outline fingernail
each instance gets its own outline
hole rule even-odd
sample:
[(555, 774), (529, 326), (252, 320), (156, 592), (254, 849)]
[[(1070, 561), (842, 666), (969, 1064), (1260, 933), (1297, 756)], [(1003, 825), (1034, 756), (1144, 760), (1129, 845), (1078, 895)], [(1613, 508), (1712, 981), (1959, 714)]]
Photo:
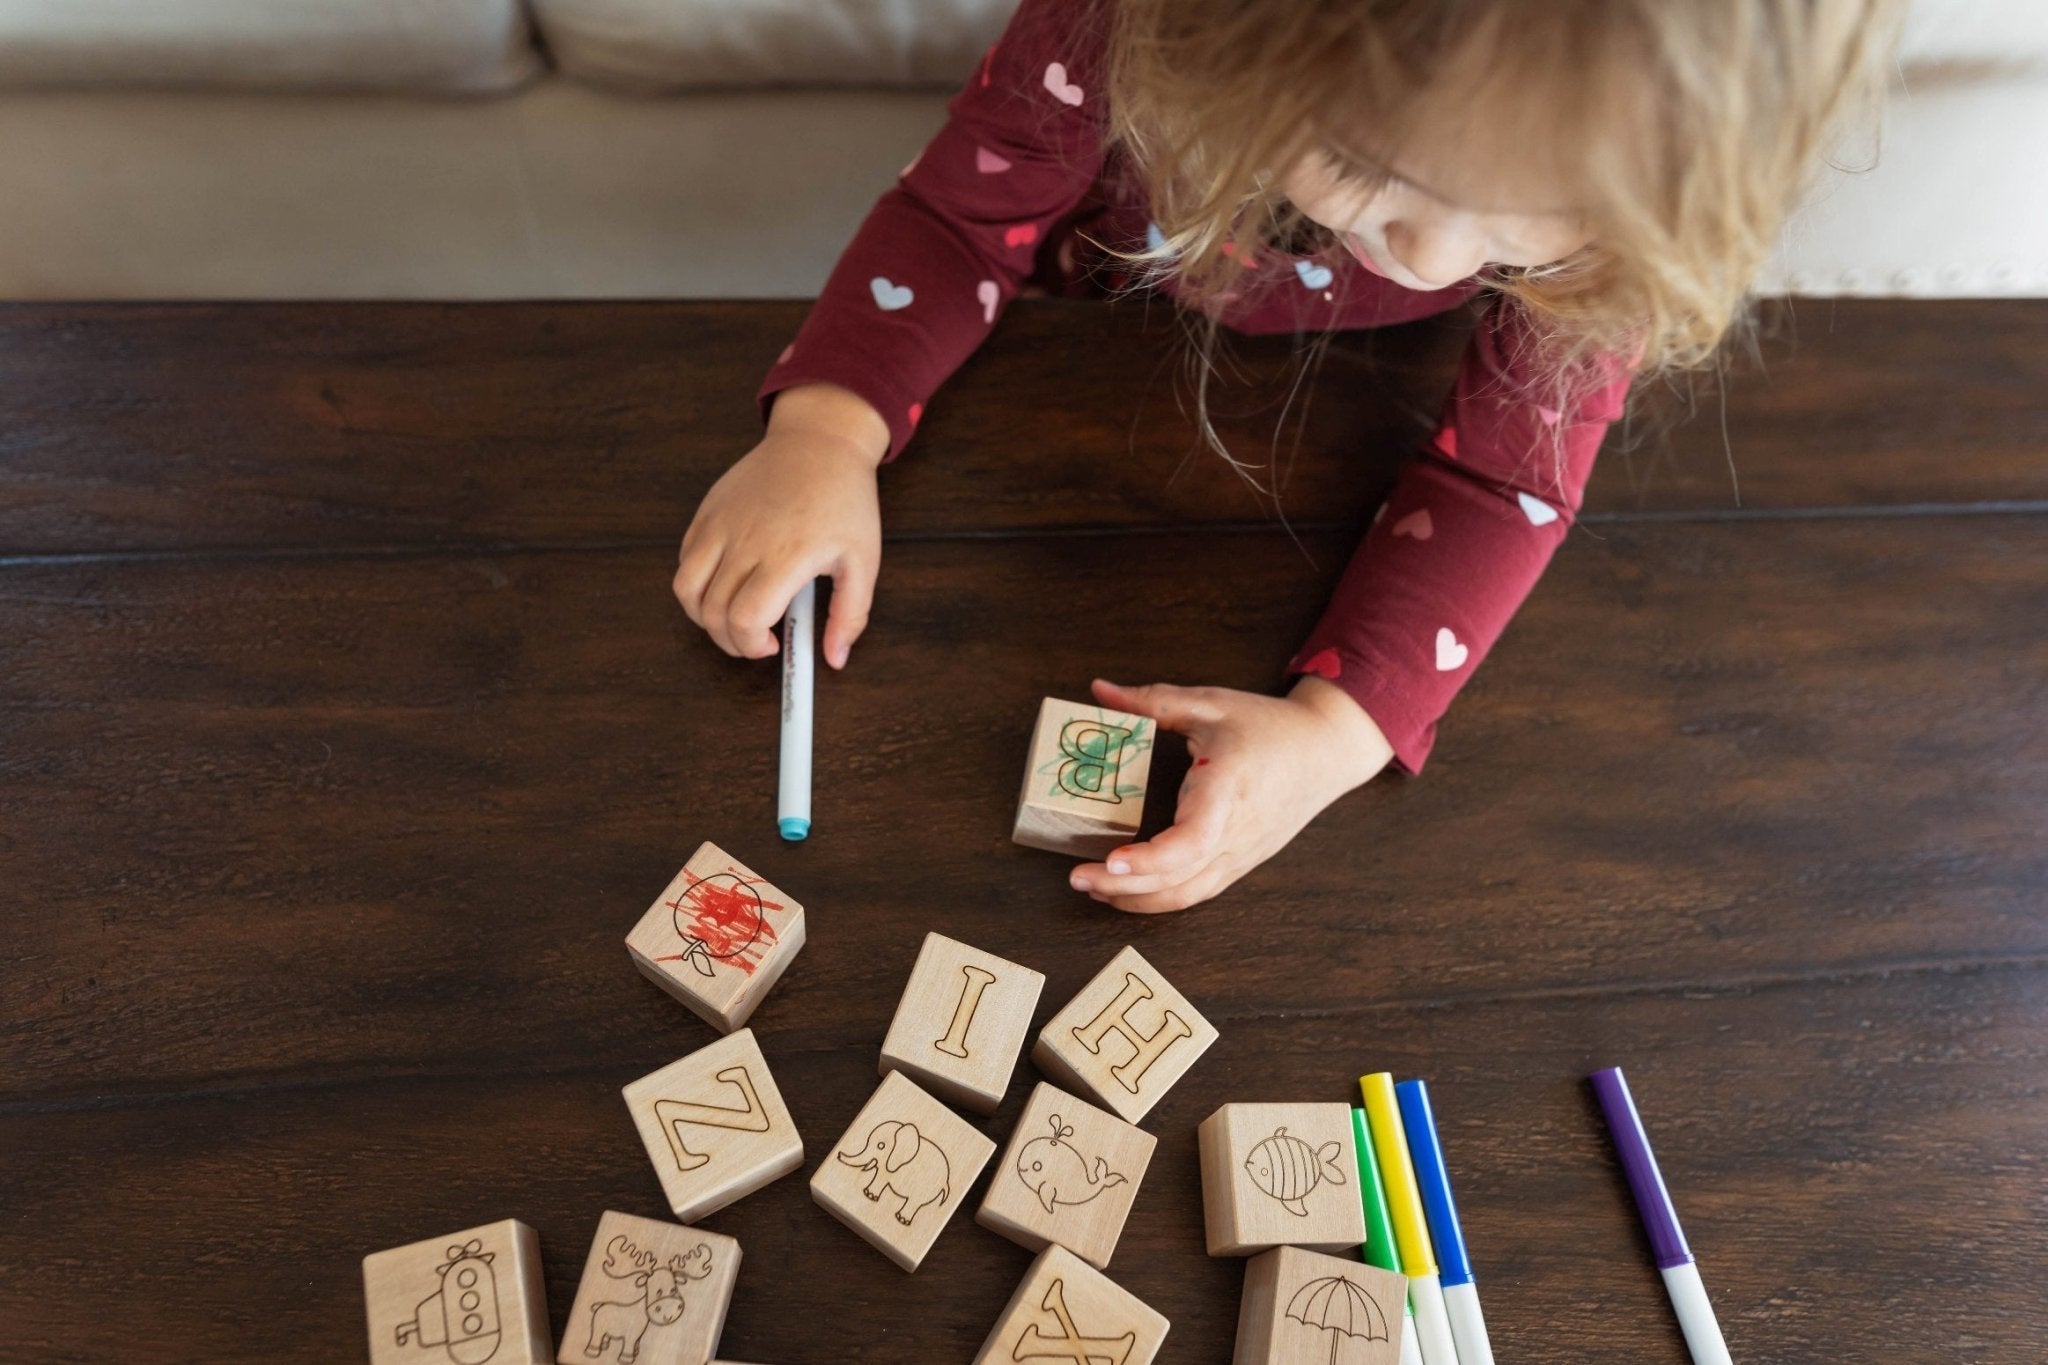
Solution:
[(1092, 891), (1092, 882), (1082, 877), (1076, 876), (1070, 879), (1070, 884), (1075, 891), (1086, 893)]
[(1130, 866), (1127, 861), (1119, 859), (1112, 859), (1107, 864), (1109, 872), (1114, 875), (1127, 875), (1130, 871)]

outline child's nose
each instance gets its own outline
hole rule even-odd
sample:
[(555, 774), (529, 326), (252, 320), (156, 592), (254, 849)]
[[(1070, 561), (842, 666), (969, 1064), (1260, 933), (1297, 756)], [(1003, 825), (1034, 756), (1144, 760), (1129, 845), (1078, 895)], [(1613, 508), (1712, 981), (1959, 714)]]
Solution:
[(1421, 282), (1431, 288), (1446, 288), (1478, 273), (1485, 263), (1484, 243), (1477, 234), (1457, 224), (1433, 224), (1419, 225), (1397, 222), (1388, 226), (1386, 237), (1388, 248), (1398, 262)]

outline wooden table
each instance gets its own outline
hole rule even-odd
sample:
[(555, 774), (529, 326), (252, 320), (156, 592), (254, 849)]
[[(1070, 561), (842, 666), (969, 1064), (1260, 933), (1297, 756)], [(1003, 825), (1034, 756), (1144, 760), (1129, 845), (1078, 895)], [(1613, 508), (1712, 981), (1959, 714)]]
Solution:
[[(1777, 315), (1772, 368), (1605, 456), (1587, 518), (1450, 720), (1425, 778), (1375, 782), (1220, 901), (1179, 917), (1125, 918), (1068, 893), (1060, 860), (1007, 842), (1017, 767), (1036, 700), (1104, 675), (1266, 687), (1312, 618), (1397, 456), (1427, 428), (1459, 336), (1440, 324), (1344, 342), (1323, 365), (1282, 502), (1298, 546), (1177, 417), (1165, 311), (1025, 304), (939, 401), (883, 492), (890, 536), (873, 630), (819, 694), (817, 836), (798, 848), (773, 838), (774, 669), (726, 660), (689, 627), (667, 592), (677, 540), (702, 489), (757, 431), (750, 391), (801, 315), (796, 305), (13, 307), (0, 312), (0, 865), (8, 943), (0, 996), (0, 1356), (10, 1361), (359, 1360), (363, 1253), (508, 1216), (539, 1229), (558, 1333), (599, 1213), (664, 1209), (617, 1089), (713, 1035), (632, 971), (620, 939), (698, 840), (713, 837), (808, 903), (811, 941), (753, 1022), (817, 1161), (874, 1086), (878, 1045), (922, 934), (934, 927), (1045, 971), (1042, 1018), (1128, 941), (1201, 1005), (1223, 1038), (1146, 1122), (1161, 1142), (1111, 1273), (1173, 1320), (1165, 1360), (1227, 1359), (1241, 1265), (1202, 1255), (1194, 1126), (1225, 1100), (1347, 1099), (1365, 1069), (1430, 1077), (1502, 1361), (1681, 1361), (1683, 1352), (1583, 1075), (1624, 1063), (1740, 1361), (2041, 1361), (2048, 1340), (2048, 306), (1810, 303)], [(818, 1211), (795, 1176), (711, 1218), (746, 1248), (723, 1354), (776, 1363), (966, 1360), (1029, 1260), (962, 1213), (910, 1278)], [(1232, 440), (1266, 450), (1289, 368), (1284, 342), (1244, 346)], [(1006, 1136), (1029, 1070), (985, 1131)]]

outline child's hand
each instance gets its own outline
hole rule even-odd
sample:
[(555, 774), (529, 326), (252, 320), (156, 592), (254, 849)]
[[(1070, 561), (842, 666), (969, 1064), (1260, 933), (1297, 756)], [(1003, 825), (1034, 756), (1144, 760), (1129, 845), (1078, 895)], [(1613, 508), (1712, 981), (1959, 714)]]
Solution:
[(1073, 887), (1121, 910), (1149, 913), (1182, 909), (1212, 897), (1280, 849), (1329, 803), (1375, 776), (1392, 758), (1391, 746), (1361, 707), (1331, 682), (1305, 675), (1284, 699), (1221, 688), (1187, 688), (1161, 684), (1131, 689), (1099, 680), (1092, 685), (1095, 699), (1106, 707), (1151, 717), (1161, 729), (1185, 734), (1193, 763), (1179, 791), (1175, 824), (1152, 839), (1115, 850), (1106, 862), (1080, 865), (1070, 874)]
[(867, 622), (882, 548), (876, 472), (889, 441), (886, 424), (870, 405), (850, 392), (828, 385), (791, 388), (777, 396), (764, 439), (720, 478), (706, 494), (681, 544), (673, 591), (688, 615), (726, 653), (743, 658), (766, 658), (779, 650), (773, 630), (802, 584), (828, 574), (835, 585), (822, 639), (823, 658), (840, 669)]

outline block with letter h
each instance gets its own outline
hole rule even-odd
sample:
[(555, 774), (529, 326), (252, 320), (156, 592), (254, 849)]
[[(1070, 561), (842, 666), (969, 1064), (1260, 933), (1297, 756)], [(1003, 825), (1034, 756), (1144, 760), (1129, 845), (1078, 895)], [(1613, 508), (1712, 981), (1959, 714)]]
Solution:
[(1126, 946), (1041, 1032), (1032, 1057), (1039, 1070), (1060, 1085), (1098, 1103), (1131, 1124), (1137, 1124), (1218, 1038), (1217, 1030), (1133, 947)]
[(1047, 698), (1042, 703), (1027, 763), (1013, 833), (1014, 843), (1083, 858), (1100, 858), (1136, 837), (1142, 818), (1156, 726), (1149, 718), (1108, 710), (1092, 705)]

